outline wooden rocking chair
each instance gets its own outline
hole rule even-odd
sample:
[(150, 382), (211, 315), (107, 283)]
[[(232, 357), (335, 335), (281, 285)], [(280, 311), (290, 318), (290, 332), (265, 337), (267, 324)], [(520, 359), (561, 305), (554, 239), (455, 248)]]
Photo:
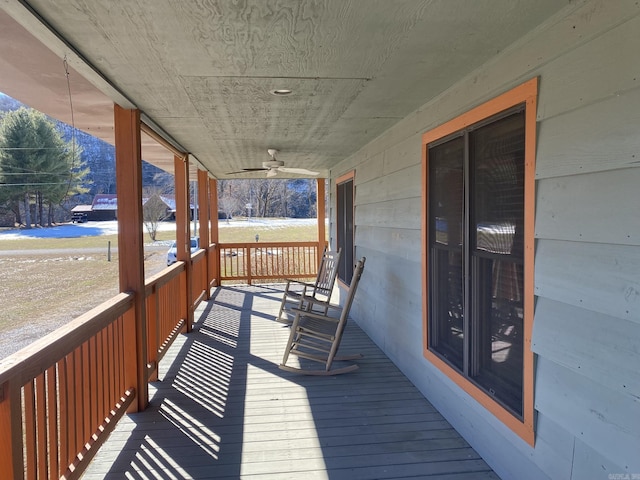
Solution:
[[(309, 375), (334, 375), (350, 372), (358, 369), (358, 365), (353, 363), (343, 367), (332, 369), (333, 362), (354, 360), (363, 356), (359, 354), (343, 356), (337, 355), (343, 333), (358, 284), (363, 271), (366, 258), (362, 257), (356, 264), (353, 276), (344, 306), (328, 305), (331, 314), (336, 311), (339, 316), (302, 309), (294, 308), (296, 315), (293, 321), (288, 342), (280, 368), (287, 371)], [(289, 355), (295, 355), (303, 359), (323, 363), (326, 368), (317, 370), (286, 366)]]
[(338, 270), (338, 266), (341, 255), (341, 249), (336, 252), (330, 251), (325, 247), (322, 256), (316, 279), (313, 283), (302, 282), (294, 279), (287, 279), (286, 285), (279, 312), (276, 321), (284, 323), (290, 324), (296, 313), (291, 310), (295, 308), (313, 310), (314, 305), (319, 307), (322, 312), (326, 314)]

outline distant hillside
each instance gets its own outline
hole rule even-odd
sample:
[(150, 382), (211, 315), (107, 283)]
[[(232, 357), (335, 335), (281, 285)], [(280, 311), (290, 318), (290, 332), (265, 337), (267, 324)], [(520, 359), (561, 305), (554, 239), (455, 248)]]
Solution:
[(17, 110), (22, 104), (16, 100), (0, 92), (0, 116), (2, 116), (2, 112), (9, 111)]

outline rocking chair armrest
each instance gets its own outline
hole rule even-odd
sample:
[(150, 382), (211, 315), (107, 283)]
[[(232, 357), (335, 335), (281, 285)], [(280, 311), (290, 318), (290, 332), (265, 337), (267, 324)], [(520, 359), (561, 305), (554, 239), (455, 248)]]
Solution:
[(316, 286), (312, 283), (306, 282), (294, 279), (286, 279), (285, 293), (287, 290), (288, 292), (289, 285), (293, 283), (293, 284), (297, 284), (303, 286), (306, 292), (307, 287), (308, 288), (312, 289)]
[(342, 306), (329, 303), (330, 299), (328, 298), (326, 299), (318, 298), (309, 295), (303, 294), (300, 298), (302, 302), (313, 305), (318, 305), (324, 308), (328, 308), (341, 309)]
[[(310, 311), (304, 309), (296, 308), (291, 308), (292, 312), (301, 317), (307, 317), (319, 319), (328, 321), (336, 323), (340, 320), (339, 318), (330, 316), (326, 314), (320, 312)], [(327, 305), (330, 307), (337, 309), (342, 310), (342, 307), (337, 306), (333, 305)]]

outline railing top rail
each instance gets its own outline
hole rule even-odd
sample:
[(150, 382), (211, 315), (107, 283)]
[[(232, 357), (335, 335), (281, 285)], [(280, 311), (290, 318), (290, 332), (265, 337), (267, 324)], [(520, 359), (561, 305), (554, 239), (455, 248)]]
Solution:
[(133, 304), (134, 293), (121, 293), (52, 332), (19, 351), (0, 361), (0, 385), (10, 380), (17, 380), (21, 385), (40, 374), (112, 322), (131, 308)]
[(145, 282), (145, 295), (149, 296), (152, 292), (154, 288), (158, 288), (170, 282), (174, 278), (180, 275), (185, 269), (185, 262), (179, 261), (147, 279)]
[(206, 252), (204, 249), (200, 249), (198, 250), (192, 254), (191, 259), (192, 262), (201, 260), (205, 255), (205, 251)]

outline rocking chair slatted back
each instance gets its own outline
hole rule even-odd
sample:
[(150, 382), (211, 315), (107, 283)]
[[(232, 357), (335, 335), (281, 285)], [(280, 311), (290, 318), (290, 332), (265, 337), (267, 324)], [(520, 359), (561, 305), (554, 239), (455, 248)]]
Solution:
[(326, 306), (321, 306), (329, 303), (337, 275), (339, 262), (341, 257), (341, 250), (335, 251), (330, 251), (325, 247), (322, 256), (315, 281), (311, 283), (302, 282), (294, 279), (288, 279), (286, 285), (278, 315), (275, 320), (284, 323), (290, 323), (294, 315), (291, 308), (311, 308), (311, 303), (307, 300), (319, 301), (318, 305), (326, 313)]
[(340, 248), (337, 252), (328, 251), (325, 247), (313, 291), (312, 296), (320, 295), (331, 296), (338, 270), (338, 265), (341, 254)]

